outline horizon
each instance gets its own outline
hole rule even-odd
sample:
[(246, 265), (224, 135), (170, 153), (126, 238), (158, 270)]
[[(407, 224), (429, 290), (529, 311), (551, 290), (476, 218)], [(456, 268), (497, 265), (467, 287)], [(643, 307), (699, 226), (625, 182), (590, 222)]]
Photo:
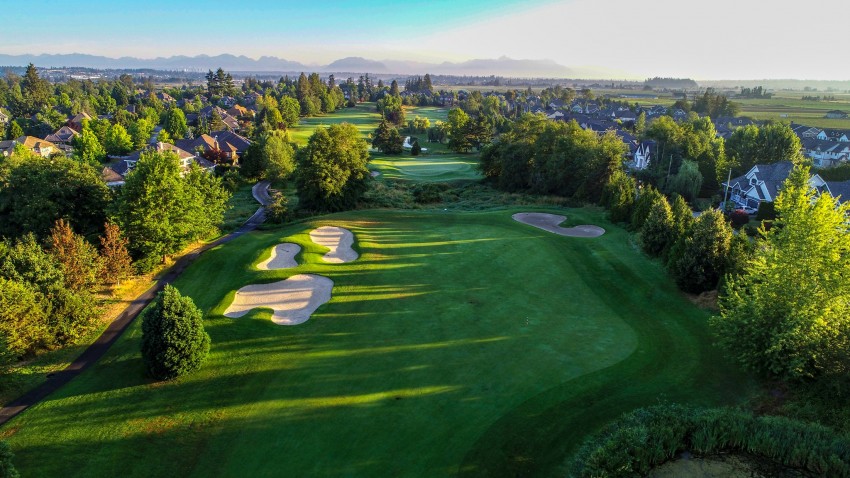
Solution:
[[(379, 0), (366, 7), (351, 1), (336, 2), (332, 8), (268, 0), (259, 0), (248, 6), (234, 7), (221, 0), (202, 3), (150, 1), (142, 9), (125, 0), (111, 2), (97, 0), (72, 13), (49, 7), (57, 2), (50, 0), (34, 0), (29, 7), (41, 8), (40, 19), (50, 27), (38, 33), (36, 42), (26, 22), (12, 22), (0, 35), (4, 55), (40, 55), (83, 54), (118, 59), (126, 57), (145, 59), (224, 54), (250, 58), (273, 57), (317, 67), (345, 58), (358, 57), (380, 62), (457, 63), (481, 59), (550, 60), (572, 71), (597, 71), (591, 78), (637, 80), (658, 76), (713, 81), (793, 80), (812, 81), (850, 81), (850, 66), (836, 61), (829, 46), (842, 44), (840, 15), (822, 15), (817, 28), (818, 40), (813, 42), (792, 21), (790, 1), (772, 2), (767, 9), (756, 1), (717, 0), (712, 2), (661, 0), (578, 0), (522, 2), (518, 0), (464, 1), (436, 0), (423, 8), (420, 3)], [(838, 12), (843, 5), (836, 0), (817, 0), (806, 5), (809, 10), (819, 13)], [(189, 13), (195, 7), (203, 8), (204, 25)], [(126, 22), (129, 11), (134, 22)], [(796, 33), (785, 33), (794, 26)]]

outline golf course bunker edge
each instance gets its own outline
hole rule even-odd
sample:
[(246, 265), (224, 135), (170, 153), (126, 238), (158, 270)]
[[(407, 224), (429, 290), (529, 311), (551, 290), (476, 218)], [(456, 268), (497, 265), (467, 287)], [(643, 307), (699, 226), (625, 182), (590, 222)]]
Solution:
[(276, 270), (280, 269), (293, 268), (299, 266), (295, 260), (295, 256), (301, 251), (301, 247), (297, 244), (291, 243), (283, 243), (275, 245), (269, 258), (257, 265), (257, 269), (264, 270)]
[(311, 274), (298, 274), (284, 280), (265, 284), (255, 284), (244, 286), (238, 290), (232, 302), (224, 312), (224, 316), (231, 318), (241, 318), (255, 308), (266, 308), (274, 310), (271, 319), (277, 325), (296, 325), (306, 322), (320, 306), (330, 301), (334, 282), (330, 279), (322, 276)]
[(310, 232), (310, 237), (313, 242), (330, 250), (323, 256), (323, 260), (328, 263), (347, 263), (355, 261), (359, 256), (357, 252), (353, 250), (352, 246), (354, 242), (354, 235), (347, 229), (335, 226), (322, 226)]
[(517, 213), (512, 215), (512, 218), (517, 221), (558, 235), (570, 237), (580, 237), (589, 238), (598, 237), (606, 233), (603, 228), (593, 225), (580, 225), (569, 228), (565, 228), (558, 226), (567, 218), (564, 216), (546, 213)]

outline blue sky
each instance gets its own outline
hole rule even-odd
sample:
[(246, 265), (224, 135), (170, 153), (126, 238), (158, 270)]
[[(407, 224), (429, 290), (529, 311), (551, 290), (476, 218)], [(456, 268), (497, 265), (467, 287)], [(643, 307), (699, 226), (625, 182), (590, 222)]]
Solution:
[(770, 1), (754, 0), (422, 0), (415, 2), (400, 0), (321, 1), (213, 0), (207, 2), (100, 0), (76, 2), (49, 0), (18, 1), (17, 12), (35, 12), (31, 18), (5, 17), (0, 34), (0, 53), (87, 53), (114, 57), (125, 56), (148, 57), (228, 53), (256, 58), (265, 54), (309, 64), (325, 64), (342, 57), (360, 56), (375, 60), (461, 61), (476, 58), (548, 59), (573, 68), (594, 68), (612, 78), (671, 76), (705, 79), (749, 79), (782, 78), (850, 80), (850, 64), (841, 57), (847, 34), (845, 0)]

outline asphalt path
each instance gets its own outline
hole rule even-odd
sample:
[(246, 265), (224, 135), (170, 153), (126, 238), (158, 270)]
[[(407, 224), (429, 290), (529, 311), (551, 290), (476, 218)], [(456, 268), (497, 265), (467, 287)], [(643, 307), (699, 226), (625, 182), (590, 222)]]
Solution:
[(157, 293), (167, 284), (171, 283), (199, 256), (205, 251), (230, 241), (255, 229), (265, 221), (265, 206), (270, 204), (269, 181), (262, 181), (253, 186), (252, 195), (262, 206), (239, 229), (197, 249), (182, 257), (170, 268), (148, 289), (133, 300), (96, 340), (62, 371), (49, 375), (47, 381), (0, 408), (0, 425), (4, 424), (31, 406), (41, 401), (80, 374), (99, 360), (145, 307), (155, 298)]

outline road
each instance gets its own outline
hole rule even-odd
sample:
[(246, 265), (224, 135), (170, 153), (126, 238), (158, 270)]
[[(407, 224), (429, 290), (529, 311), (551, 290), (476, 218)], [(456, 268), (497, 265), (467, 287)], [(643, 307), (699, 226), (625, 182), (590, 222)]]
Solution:
[(265, 220), (265, 206), (271, 202), (268, 190), (269, 181), (261, 181), (252, 188), (253, 197), (262, 205), (257, 212), (237, 230), (197, 249), (182, 257), (169, 269), (147, 290), (133, 300), (107, 328), (98, 339), (87, 348), (65, 369), (48, 377), (47, 381), (0, 408), (0, 425), (4, 424), (31, 406), (41, 401), (80, 374), (99, 360), (139, 314), (155, 297), (164, 286), (171, 283), (199, 256), (207, 250), (230, 241), (255, 229)]

